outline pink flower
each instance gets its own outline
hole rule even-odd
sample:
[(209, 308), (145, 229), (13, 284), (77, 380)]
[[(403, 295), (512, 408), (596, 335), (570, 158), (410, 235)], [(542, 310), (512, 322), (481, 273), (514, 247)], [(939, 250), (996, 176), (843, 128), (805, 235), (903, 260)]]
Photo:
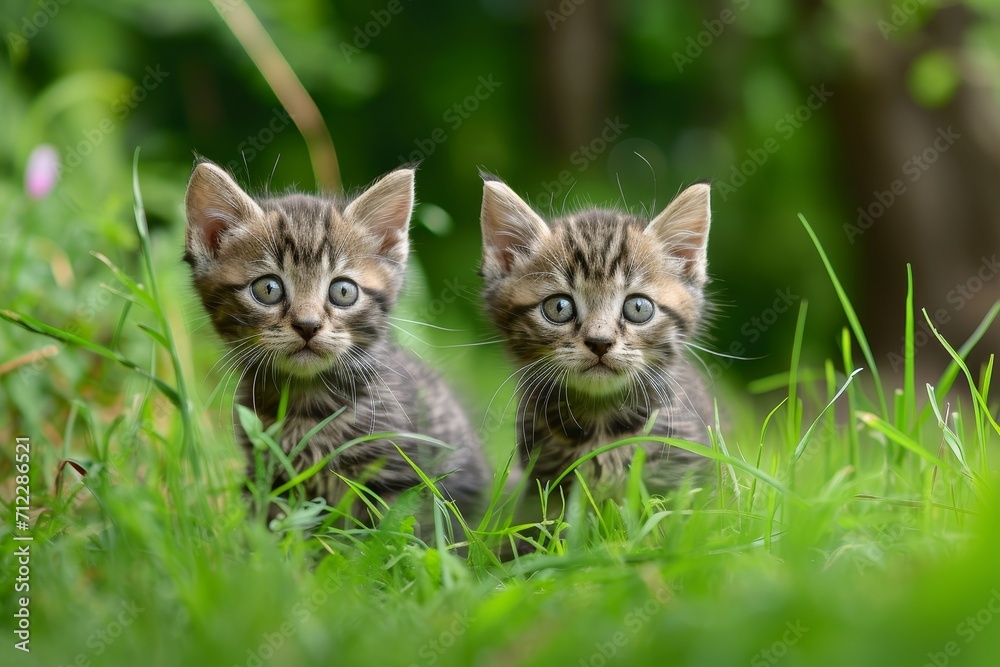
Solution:
[(32, 151), (28, 159), (25, 175), (25, 188), (29, 197), (37, 200), (45, 198), (50, 193), (57, 183), (59, 175), (59, 156), (56, 148), (49, 144), (41, 144)]

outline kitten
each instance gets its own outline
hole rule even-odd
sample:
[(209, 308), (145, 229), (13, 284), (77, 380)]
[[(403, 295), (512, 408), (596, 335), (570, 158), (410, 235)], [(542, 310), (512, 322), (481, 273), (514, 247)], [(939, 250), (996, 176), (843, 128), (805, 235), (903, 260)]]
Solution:
[[(304, 484), (308, 497), (321, 497), (335, 506), (349, 489), (339, 475), (364, 484), (389, 504), (404, 490), (421, 485), (420, 478), (395, 448), (396, 442), (432, 479), (450, 473), (439, 486), (467, 513), (476, 513), (487, 470), (478, 439), (457, 402), (439, 376), (394, 345), (388, 334), (390, 314), (402, 286), (408, 252), (408, 229), (414, 198), (414, 170), (394, 170), (354, 199), (296, 194), (255, 199), (247, 195), (222, 168), (207, 161), (196, 165), (185, 198), (187, 220), (185, 260), (191, 265), (194, 284), (217, 332), (231, 348), (226, 356), (242, 368), (237, 402), (253, 409), (266, 427), (276, 422), (283, 385), (288, 385), (288, 406), (280, 443), (287, 454), (311, 428), (340, 409), (345, 411), (316, 434), (292, 463), (297, 473), (311, 467), (347, 441), (372, 433), (421, 433), (457, 447), (453, 451), (402, 437), (361, 443), (344, 450)], [(244, 431), (237, 425), (238, 438), (254, 466), (252, 448)], [(359, 500), (351, 511), (366, 522), (370, 522)], [(274, 485), (289, 481), (284, 471)]]
[[(579, 458), (604, 445), (645, 433), (706, 443), (713, 406), (703, 380), (686, 359), (685, 343), (698, 332), (706, 306), (706, 247), (710, 222), (709, 185), (697, 184), (685, 190), (651, 222), (620, 211), (595, 208), (545, 222), (503, 182), (485, 176), (482, 214), (484, 299), (488, 313), (520, 367), (517, 439), (523, 465), (538, 456), (530, 470), (531, 481), (552, 482)], [(644, 480), (650, 492), (663, 492), (675, 487), (685, 474), (705, 468), (703, 456), (657, 443), (647, 443)], [(578, 468), (604, 496), (621, 496), (635, 452), (635, 445), (611, 449)]]

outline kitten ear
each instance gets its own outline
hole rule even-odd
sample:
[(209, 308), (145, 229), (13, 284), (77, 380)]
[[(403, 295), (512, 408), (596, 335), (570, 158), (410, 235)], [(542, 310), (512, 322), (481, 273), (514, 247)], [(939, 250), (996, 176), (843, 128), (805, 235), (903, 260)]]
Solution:
[(206, 161), (196, 166), (188, 185), (185, 197), (185, 204), (187, 221), (186, 248), (189, 258), (200, 258), (214, 259), (217, 255), (222, 234), (229, 229), (251, 218), (264, 218), (264, 213), (255, 201), (241, 189), (227, 172), (217, 165)]
[(655, 218), (645, 227), (645, 233), (658, 239), (667, 249), (671, 256), (683, 262), (684, 275), (699, 285), (703, 285), (707, 280), (707, 244), (710, 225), (710, 185), (703, 183), (690, 186), (683, 191)]
[(550, 233), (548, 226), (514, 191), (501, 181), (486, 179), (484, 183), (484, 190), (481, 217), (481, 224), (483, 240), (483, 259), (482, 270), (484, 276), (500, 276), (508, 274), (517, 256), (532, 248)]
[(387, 258), (401, 262), (405, 261), (408, 251), (408, 230), (414, 204), (414, 183), (415, 171), (411, 169), (397, 169), (382, 177), (346, 207), (344, 213), (345, 217), (370, 230), (373, 234), (382, 239), (380, 250)]

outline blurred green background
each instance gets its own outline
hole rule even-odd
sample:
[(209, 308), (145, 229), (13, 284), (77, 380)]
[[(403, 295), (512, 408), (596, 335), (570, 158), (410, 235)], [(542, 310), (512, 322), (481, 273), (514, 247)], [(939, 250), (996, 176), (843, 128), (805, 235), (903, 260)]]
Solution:
[[(252, 193), (318, 188), (307, 143), (230, 27), (236, 0), (3, 0), (0, 20), (0, 309), (22, 312), (110, 348), (173, 383), (171, 363), (135, 325), (161, 323), (139, 306), (123, 321), (120, 289), (103, 256), (136, 278), (144, 275), (133, 216), (132, 159), (140, 147), (138, 175), (153, 235), (155, 273), (188, 379), (196, 382), (200, 445), (186, 450), (179, 411), (135, 372), (5, 323), (0, 326), (0, 441), (31, 435), (35, 653), (24, 664), (67, 664), (75, 655), (99, 664), (256, 664), (264, 645), (322, 581), (340, 585), (336, 600), (308, 613), (274, 664), (602, 664), (616, 628), (632, 633), (637, 610), (656, 610), (619, 658), (629, 664), (995, 664), (997, 652), (997, 505), (986, 412), (949, 402), (957, 446), (931, 417), (909, 425), (915, 407), (897, 399), (894, 420), (919, 441), (904, 453), (872, 426), (876, 402), (851, 395), (871, 374), (862, 374), (805, 451), (797, 451), (803, 415), (778, 410), (765, 439), (761, 417), (786, 397), (770, 393), (745, 428), (723, 428), (734, 456), (754, 463), (702, 511), (683, 498), (570, 519), (569, 537), (510, 572), (462, 562), (434, 549), (399, 548), (399, 537), (377, 531), (358, 547), (244, 520), (242, 470), (228, 417), (234, 386), (215, 365), (223, 352), (190, 286), (183, 255), (183, 193), (196, 153), (228, 167)], [(326, 120), (347, 189), (359, 188), (403, 162), (420, 159), (412, 270), (399, 316), (445, 329), (406, 324), (397, 337), (458, 384), (498, 456), (510, 450), (510, 370), (478, 304), (480, 168), (499, 175), (546, 215), (591, 204), (625, 207), (643, 216), (695, 180), (712, 179), (711, 292), (718, 309), (703, 346), (754, 360), (702, 356), (732, 415), (753, 407), (748, 385), (788, 368), (799, 303), (809, 299), (800, 388), (808, 413), (829, 397), (805, 371), (836, 357), (844, 313), (797, 214), (813, 224), (860, 315), (883, 376), (901, 372), (906, 262), (914, 266), (915, 300), (957, 347), (1000, 297), (1000, 1), (727, 0), (691, 3), (644, 0), (481, 0), (477, 2), (250, 0), (250, 5)], [(93, 641), (132, 598), (149, 610), (107, 653)], [(919, 380), (938, 377), (945, 357), (921, 325), (915, 337)], [(0, 540), (0, 590), (13, 608), (14, 541)], [(457, 620), (475, 619), (453, 652), (429, 651)], [(15, 468), (0, 456), (0, 497), (14, 498)], [(996, 326), (975, 351), (972, 370), (1000, 347)], [(787, 483), (805, 502), (762, 482), (762, 470)], [(780, 638), (799, 621), (811, 629), (800, 643)]]
[[(798, 299), (810, 299), (805, 355), (814, 363), (834, 355), (843, 318), (827, 277), (798, 219), (801, 211), (817, 229), (863, 319), (881, 364), (900, 371), (905, 262), (914, 263), (917, 307), (926, 307), (956, 345), (965, 339), (1000, 294), (993, 253), (1000, 248), (1000, 2), (733, 1), (689, 3), (631, 0), (428, 2), (254, 1), (251, 6), (322, 112), (336, 147), (346, 189), (360, 187), (403, 162), (420, 159), (414, 270), (403, 315), (459, 332), (410, 327), (416, 337), (411, 343), (470, 391), (470, 403), (481, 411), (508, 372), (497, 345), (467, 346), (492, 339), (478, 304), (480, 168), (496, 173), (546, 214), (593, 203), (649, 212), (692, 181), (712, 178), (714, 219), (710, 245), (711, 290), (719, 311), (703, 344), (753, 361), (704, 357), (713, 377), (734, 387), (786, 368)], [(0, 55), (0, 305), (97, 338), (110, 339), (121, 307), (99, 287), (110, 275), (90, 251), (102, 253), (134, 275), (137, 269), (130, 180), (132, 152), (140, 146), (140, 178), (162, 271), (185, 314), (196, 377), (205, 378), (220, 348), (194, 301), (182, 263), (182, 193), (196, 153), (228, 166), (252, 192), (317, 188), (305, 142), (254, 63), (222, 19), (233, 3), (184, 0), (160, 3), (119, 0), (8, 0), (0, 11), (6, 47)], [(112, 373), (105, 384), (111, 404), (122, 375), (81, 354), (59, 353), (25, 365), (23, 355), (55, 352), (26, 332), (0, 326), (0, 363), (13, 363), (0, 378), (3, 411), (38, 427), (72, 402), (82, 379)], [(43, 196), (29, 196), (24, 187), (29, 154), (44, 143), (55, 147), (62, 164), (59, 182)], [(919, 345), (919, 370), (935, 377), (943, 361), (937, 345)], [(980, 348), (979, 361), (998, 346), (995, 332)]]

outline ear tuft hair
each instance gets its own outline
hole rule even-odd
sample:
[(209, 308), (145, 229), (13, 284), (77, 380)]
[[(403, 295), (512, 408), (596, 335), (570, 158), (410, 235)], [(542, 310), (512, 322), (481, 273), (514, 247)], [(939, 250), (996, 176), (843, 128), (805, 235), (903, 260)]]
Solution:
[(365, 228), (381, 240), (380, 251), (387, 258), (400, 263), (404, 262), (408, 254), (409, 241), (408, 232), (415, 199), (414, 183), (415, 179), (415, 170), (411, 168), (401, 168), (386, 174), (350, 203), (344, 211), (345, 218)]
[(225, 234), (230, 230), (246, 223), (250, 219), (263, 217), (264, 213), (257, 203), (239, 187), (233, 178), (222, 168), (208, 160), (199, 159), (194, 169), (186, 191), (185, 204), (187, 222), (186, 239), (186, 258), (193, 263), (200, 260), (215, 260)]
[(481, 217), (483, 244), (482, 275), (488, 279), (507, 275), (516, 261), (551, 233), (548, 226), (518, 195), (499, 179), (488, 179), (484, 175), (484, 190)]
[(646, 226), (645, 233), (655, 237), (663, 244), (670, 256), (681, 262), (684, 276), (699, 285), (704, 285), (707, 281), (707, 244), (711, 219), (710, 204), (710, 185), (703, 183), (699, 183), (690, 186), (683, 191), (657, 216)]

